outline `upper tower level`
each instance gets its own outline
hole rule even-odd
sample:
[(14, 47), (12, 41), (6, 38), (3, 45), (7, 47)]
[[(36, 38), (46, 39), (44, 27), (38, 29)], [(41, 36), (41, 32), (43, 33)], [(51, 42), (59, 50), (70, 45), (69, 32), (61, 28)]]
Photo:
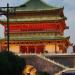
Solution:
[[(23, 4), (19, 6), (16, 6), (15, 9), (15, 14), (11, 15), (10, 16), (10, 27), (11, 25), (10, 29), (12, 30), (12, 28), (17, 30), (17, 29), (21, 30), (30, 31), (34, 30), (32, 31), (37, 30), (35, 31), (40, 30), (46, 31), (44, 30), (52, 31), (56, 31), (63, 32), (66, 27), (67, 27), (65, 23), (65, 18), (63, 12), (63, 7), (56, 7), (48, 5), (41, 0), (29, 0), (28, 2)], [(1, 22), (4, 24), (2, 25), (6, 25), (6, 20), (5, 20)], [(10, 12), (11, 13), (12, 13), (11, 9)], [(13, 26), (16, 25), (18, 26)], [(19, 26), (18, 28), (16, 27)], [(13, 11), (13, 8), (12, 9)], [(18, 23), (20, 24), (17, 24)]]
[[(51, 15), (59, 15), (64, 17), (63, 11), (63, 7), (58, 7), (49, 5), (45, 3), (41, 0), (29, 0), (29, 1), (19, 6), (14, 7), (15, 9), (16, 15), (20, 15), (21, 13), (21, 16), (24, 15), (22, 16), (26, 15), (24, 16), (33, 15), (40, 15), (38, 14), (42, 15), (46, 15), (44, 14), (48, 15), (46, 14)], [(12, 13), (13, 9), (14, 8), (10, 9), (10, 13)], [(5, 9), (7, 8), (4, 8), (1, 10), (6, 11)], [(6, 13), (5, 11), (4, 13)], [(13, 17), (13, 16), (12, 15), (12, 17)]]

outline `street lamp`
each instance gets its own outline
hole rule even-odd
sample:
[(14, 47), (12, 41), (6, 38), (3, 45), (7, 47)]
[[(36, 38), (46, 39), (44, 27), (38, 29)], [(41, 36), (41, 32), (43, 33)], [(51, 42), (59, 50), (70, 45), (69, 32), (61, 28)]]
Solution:
[[(0, 15), (6, 15), (7, 16), (7, 27), (6, 27), (6, 32), (7, 32), (7, 49), (9, 51), (9, 41), (10, 41), (10, 38), (9, 38), (10, 36), (9, 36), (10, 29), (9, 29), (9, 15), (11, 14), (10, 11), (9, 11), (11, 8), (14, 8), (14, 12), (13, 13), (14, 14), (15, 11), (15, 7), (9, 7), (9, 3), (7, 3), (7, 7), (0, 7), (1, 8), (0, 11), (1, 12)], [(7, 9), (7, 10), (4, 10), (4, 9)], [(9, 9), (10, 8), (10, 9)]]
[(9, 52), (9, 39), (10, 41), (9, 36), (9, 4), (7, 2), (7, 48)]

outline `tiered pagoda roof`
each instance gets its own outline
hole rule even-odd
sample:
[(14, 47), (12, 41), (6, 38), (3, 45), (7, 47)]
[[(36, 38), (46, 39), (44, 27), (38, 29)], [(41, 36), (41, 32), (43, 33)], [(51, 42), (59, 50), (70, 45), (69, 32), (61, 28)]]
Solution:
[[(41, 22), (44, 21), (42, 22), (47, 21), (49, 22), (52, 21), (50, 22), (54, 21), (58, 21), (59, 23), (59, 20), (63, 20), (64, 19), (63, 10), (60, 10), (64, 8), (62, 7), (55, 7), (48, 5), (40, 0), (29, 0), (28, 2), (16, 7), (15, 10), (16, 14), (17, 12), (18, 14), (15, 15), (14, 18), (13, 17), (12, 19), (13, 15), (12, 16), (10, 19), (10, 23), (16, 22), (15, 23), (17, 22), (20, 23), (24, 22), (22, 23), (29, 22), (36, 22), (37, 21)], [(36, 37), (38, 36), (34, 37), (30, 36), (32, 37), (25, 37), (21, 38), (23, 37), (18, 38), (20, 37), (16, 37), (12, 38), (11, 36), (10, 40), (55, 40), (68, 39), (68, 37), (50, 37), (52, 36), (46, 37)], [(28, 12), (28, 14), (32, 12), (33, 13), (35, 12), (36, 13), (36, 12), (40, 14), (41, 13), (42, 14), (43, 14), (43, 11), (45, 11), (44, 15), (42, 15), (41, 16), (36, 14), (34, 16), (34, 13), (32, 16), (31, 14), (26, 16), (25, 16)], [(8, 20), (3, 20), (0, 22), (5, 22)], [(53, 13), (51, 12), (46, 12), (49, 11), (53, 11)], [(17, 15), (17, 18), (15, 18), (16, 15)], [(27, 12), (26, 14), (24, 13)], [(42, 11), (42, 13), (40, 12)], [(19, 14), (19, 17), (18, 15)]]
[[(63, 20), (63, 19), (66, 19), (66, 17), (64, 17), (62, 9), (63, 9), (63, 7), (54, 7), (54, 6), (51, 6), (45, 3), (42, 0), (29, 0), (27, 3), (25, 3), (19, 6), (17, 6), (15, 7), (15, 14), (17, 14), (15, 16), (17, 15), (18, 16), (19, 13), (21, 13), (22, 16), (24, 14), (25, 15), (25, 17), (24, 16), (22, 18), (19, 18), (19, 17), (18, 18), (10, 18), (10, 22), (34, 22), (34, 21), (56, 21), (56, 20)], [(1, 22), (5, 22), (6, 20), (1, 20)], [(10, 10), (10, 13), (12, 13), (12, 10)], [(40, 15), (40, 14), (44, 14), (42, 18), (42, 15)], [(33, 16), (31, 15), (30, 14), (33, 14)], [(53, 11), (53, 12), (50, 12), (50, 11)], [(28, 13), (30, 13), (29, 16)], [(40, 14), (38, 14), (39, 12)], [(47, 11), (45, 12), (45, 11)], [(34, 12), (36, 12), (34, 13)], [(24, 13), (22, 14), (22, 13)], [(61, 9), (61, 10), (60, 9)], [(48, 12), (49, 11), (49, 12)], [(27, 12), (27, 13), (26, 12)], [(47, 13), (48, 12), (48, 13)], [(37, 14), (36, 14), (37, 13)], [(26, 14), (27, 14), (27, 15)], [(35, 14), (35, 15), (34, 14)], [(11, 15), (12, 16), (12, 15)], [(39, 16), (40, 15), (40, 16)]]
[[(35, 11), (46, 10), (50, 10), (61, 9), (59, 7), (55, 7), (48, 5), (40, 0), (29, 0), (28, 2), (23, 4), (23, 5), (18, 6), (20, 7), (16, 7), (16, 11)], [(62, 7), (61, 6), (61, 8), (62, 8)]]
[[(43, 48), (42, 44), (53, 44), (55, 46), (57, 43), (57, 47), (58, 45), (60, 50), (61, 48), (62, 52), (66, 52), (65, 50), (67, 49), (70, 44), (69, 39), (71, 37), (65, 37), (64, 34), (64, 30), (68, 28), (67, 27), (65, 23), (66, 17), (64, 16), (63, 9), (65, 8), (61, 7), (57, 7), (49, 5), (48, 5), (41, 0), (29, 0), (28, 2), (23, 4), (19, 6), (14, 7), (15, 9), (15, 13), (11, 13), (13, 12), (13, 8), (11, 9), (9, 9), (9, 30), (10, 38), (9, 36), (10, 43), (9, 41), (10, 45), (14, 44), (18, 44), (22, 45), (19, 47), (24, 46), (26, 45), (26, 48), (27, 46), (30, 50), (30, 46), (28, 45), (36, 45), (37, 50), (38, 48), (40, 51), (42, 46)], [(0, 20), (0, 24), (1, 22), (5, 27), (5, 38), (2, 39), (3, 43), (2, 41), (2, 44), (6, 45), (7, 43), (6, 39), (7, 40), (6, 36), (7, 38), (7, 31), (6, 33), (7, 29), (7, 19), (3, 19), (5, 20)], [(7, 10), (6, 12), (6, 8), (4, 8), (0, 10), (3, 10), (3, 14), (6, 14)], [(40, 46), (40, 49), (39, 48)]]

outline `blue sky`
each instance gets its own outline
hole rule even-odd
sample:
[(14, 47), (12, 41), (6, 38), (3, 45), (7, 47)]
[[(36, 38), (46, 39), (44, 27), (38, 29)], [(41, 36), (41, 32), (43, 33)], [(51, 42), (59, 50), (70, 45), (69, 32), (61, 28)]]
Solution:
[[(69, 27), (69, 30), (65, 30), (64, 34), (65, 32), (65, 36), (70, 36), (70, 41), (75, 44), (75, 32), (74, 34), (75, 26), (75, 0), (41, 0), (45, 2), (47, 2), (45, 3), (52, 5), (57, 6), (61, 7), (59, 6), (64, 6), (64, 13), (67, 18), (66, 25), (70, 26)], [(7, 3), (10, 3), (10, 6), (12, 6), (15, 5), (13, 6), (24, 4), (22, 3), (29, 1), (27, 0), (0, 0), (0, 8), (2, 6), (6, 6)], [(2, 26), (0, 26), (0, 37), (3, 37), (2, 33), (3, 35), (2, 29), (3, 31)]]

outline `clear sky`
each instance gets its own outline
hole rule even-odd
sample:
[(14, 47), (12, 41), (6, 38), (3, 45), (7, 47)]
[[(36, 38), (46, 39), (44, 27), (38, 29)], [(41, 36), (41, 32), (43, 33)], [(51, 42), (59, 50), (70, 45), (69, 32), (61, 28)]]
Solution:
[[(59, 6), (64, 6), (64, 13), (67, 18), (66, 25), (70, 26), (69, 27), (69, 30), (65, 30), (64, 34), (65, 32), (65, 36), (70, 36), (70, 41), (75, 44), (75, 32), (74, 34), (75, 28), (75, 0), (41, 0), (51, 5), (57, 6), (61, 7)], [(0, 8), (2, 6), (6, 6), (7, 3), (10, 3), (11, 7), (12, 6), (20, 5), (27, 1), (29, 0), (0, 0)], [(3, 33), (2, 32), (2, 28), (0, 25), (0, 36), (1, 38)]]

